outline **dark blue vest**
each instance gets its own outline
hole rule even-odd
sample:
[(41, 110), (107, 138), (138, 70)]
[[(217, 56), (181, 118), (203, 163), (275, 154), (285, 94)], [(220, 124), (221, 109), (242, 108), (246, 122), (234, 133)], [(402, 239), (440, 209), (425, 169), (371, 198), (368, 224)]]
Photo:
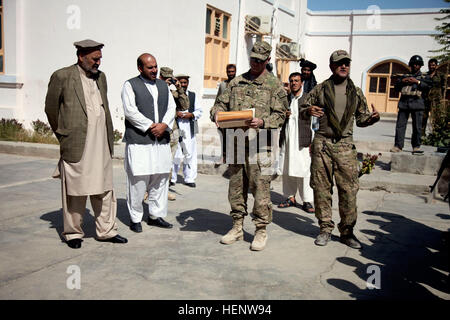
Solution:
[[(190, 103), (188, 111), (191, 113), (193, 113), (195, 109), (195, 104), (194, 106), (195, 100), (195, 93), (190, 91), (188, 93), (189, 103)], [(190, 129), (191, 137), (195, 137), (194, 136), (198, 131), (197, 125), (197, 121), (192, 118), (190, 120)]]
[[(134, 92), (135, 96), (136, 105), (140, 113), (141, 113), (146, 117), (156, 123), (160, 123), (167, 111), (168, 105), (168, 87), (166, 83), (160, 79), (156, 79), (156, 85), (158, 92), (158, 98), (157, 102), (159, 118), (155, 121), (154, 106), (154, 100), (152, 96), (145, 85), (145, 83), (139, 76), (128, 80)], [(123, 140), (130, 144), (150, 144), (154, 142), (156, 138), (150, 131), (143, 132), (136, 128), (127, 120), (125, 120), (125, 126), (126, 128)], [(165, 131), (162, 137), (156, 139), (160, 142), (165, 144), (170, 142), (170, 135), (168, 131)]]

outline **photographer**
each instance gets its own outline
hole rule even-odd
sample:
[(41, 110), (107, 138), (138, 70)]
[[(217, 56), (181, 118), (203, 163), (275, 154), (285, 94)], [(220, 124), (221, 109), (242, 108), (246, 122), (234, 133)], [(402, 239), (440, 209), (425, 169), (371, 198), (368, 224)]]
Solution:
[[(176, 112), (188, 110), (189, 106), (189, 99), (181, 85), (180, 81), (174, 77), (172, 68), (166, 67), (161, 67), (160, 72), (160, 79), (166, 82), (170, 90), (175, 101), (176, 107)], [(174, 125), (170, 134), (170, 145), (173, 158), (177, 149), (179, 140), (179, 131), (178, 126), (176, 121), (174, 121)], [(175, 194), (168, 192), (168, 199), (172, 201), (176, 199)]]

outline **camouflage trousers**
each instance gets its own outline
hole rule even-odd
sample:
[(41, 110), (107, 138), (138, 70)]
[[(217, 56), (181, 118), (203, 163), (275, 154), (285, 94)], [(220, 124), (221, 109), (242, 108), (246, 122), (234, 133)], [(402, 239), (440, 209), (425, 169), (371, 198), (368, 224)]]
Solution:
[(333, 143), (332, 139), (320, 136), (316, 136), (313, 142), (312, 151), (311, 177), (310, 184), (314, 191), (315, 216), (318, 220), (321, 231), (331, 232), (334, 228), (335, 224), (332, 220), (332, 198), (333, 176), (336, 183), (338, 191), (340, 222), (338, 228), (341, 235), (347, 235), (351, 234), (356, 223), (357, 215), (356, 196), (359, 189), (359, 183), (358, 176), (359, 168), (356, 149), (353, 143), (352, 137), (345, 138), (337, 142)]
[(173, 158), (177, 149), (179, 141), (179, 130), (176, 121), (174, 121), (174, 125), (173, 128), (170, 133), (170, 146), (172, 155), (172, 159)]
[(233, 219), (244, 217), (248, 214), (247, 207), (248, 191), (251, 190), (254, 198), (254, 203), (252, 213), (252, 220), (257, 227), (266, 226), (272, 221), (272, 205), (270, 197), (270, 189), (271, 175), (262, 174), (260, 164), (249, 164), (248, 162), (244, 164), (230, 164), (228, 170), (230, 174), (228, 198), (231, 208), (231, 212), (230, 213)]

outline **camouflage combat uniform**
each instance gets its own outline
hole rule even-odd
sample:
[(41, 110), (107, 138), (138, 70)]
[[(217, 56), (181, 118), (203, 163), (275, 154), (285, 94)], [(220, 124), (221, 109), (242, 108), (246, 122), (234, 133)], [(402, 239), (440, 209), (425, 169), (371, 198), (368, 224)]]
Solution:
[[(189, 106), (189, 99), (181, 86), (175, 90), (170, 90), (176, 104), (176, 111), (183, 111), (188, 110)], [(179, 133), (178, 126), (176, 121), (174, 121), (174, 124), (170, 133), (170, 144), (172, 156), (174, 156), (178, 145), (179, 137)], [(165, 78), (174, 78), (173, 69), (166, 67), (161, 67), (160, 71), (160, 75)]]
[[(236, 111), (255, 107), (255, 117), (264, 120), (263, 128), (257, 129), (258, 135), (265, 134), (272, 129), (277, 129), (283, 124), (285, 117), (285, 105), (287, 101), (287, 95), (280, 81), (268, 72), (262, 73), (258, 78), (251, 80), (249, 71), (233, 79), (223, 93), (218, 97), (216, 103), (210, 110), (211, 121), (215, 121), (216, 111)], [(231, 216), (235, 219), (242, 218), (247, 215), (247, 196), (249, 187), (255, 199), (252, 213), (253, 221), (257, 227), (265, 226), (272, 221), (272, 204), (270, 198), (270, 189), (271, 175), (266, 172), (262, 172), (262, 168), (268, 168), (273, 164), (267, 161), (263, 162), (260, 157), (261, 153), (267, 151), (270, 158), (270, 145), (258, 150), (257, 163), (253, 164), (249, 162), (248, 138), (246, 138), (245, 151), (245, 164), (231, 163), (228, 168), (230, 175), (228, 198), (231, 208)], [(234, 149), (236, 158), (237, 150), (235, 137)]]
[(334, 228), (334, 223), (332, 219), (332, 198), (333, 176), (336, 182), (338, 190), (340, 222), (337, 227), (342, 235), (351, 235), (357, 218), (356, 194), (359, 188), (358, 176), (359, 168), (356, 149), (353, 143), (353, 125), (355, 119), (357, 126), (364, 127), (369, 125), (371, 113), (368, 109), (366, 100), (360, 88), (354, 86), (353, 82), (347, 77), (346, 94), (347, 98), (345, 110), (341, 120), (336, 124), (334, 101), (331, 108), (325, 108), (325, 86), (330, 85), (332, 96), (335, 92), (333, 81), (329, 79), (316, 86), (310, 93), (300, 108), (300, 115), (304, 120), (309, 118), (306, 108), (313, 105), (324, 108), (324, 115), (319, 118), (319, 128), (315, 135), (311, 149), (312, 154), (311, 175), (310, 185), (314, 191), (315, 215), (319, 222), (320, 230), (326, 232), (331, 233)]
[(430, 112), (437, 106), (439, 105), (444, 91), (445, 85), (445, 75), (437, 71), (432, 77), (429, 71), (427, 74), (429, 81), (430, 88), (424, 93), (423, 97), (425, 109), (424, 110), (422, 122), (422, 137), (426, 137), (426, 128)]
[[(175, 101), (176, 105), (176, 111), (183, 111), (188, 110), (189, 106), (189, 99), (185, 92), (184, 93), (184, 89), (180, 87), (175, 90), (171, 90), (171, 92)], [(170, 144), (172, 155), (173, 156), (174, 156), (178, 145), (179, 139), (179, 132), (178, 128), (177, 121), (174, 121), (174, 124), (171, 132), (170, 139)]]

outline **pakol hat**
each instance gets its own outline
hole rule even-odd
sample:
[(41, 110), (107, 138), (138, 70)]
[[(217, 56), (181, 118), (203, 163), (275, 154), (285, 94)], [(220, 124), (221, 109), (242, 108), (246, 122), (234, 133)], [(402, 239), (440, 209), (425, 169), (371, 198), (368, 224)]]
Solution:
[(175, 76), (177, 79), (189, 79), (190, 77), (189, 75), (183, 74), (179, 74)]
[(73, 43), (76, 48), (80, 50), (96, 50), (100, 49), (105, 45), (102, 43), (100, 43), (90, 39), (86, 39), (84, 40), (78, 41)]

